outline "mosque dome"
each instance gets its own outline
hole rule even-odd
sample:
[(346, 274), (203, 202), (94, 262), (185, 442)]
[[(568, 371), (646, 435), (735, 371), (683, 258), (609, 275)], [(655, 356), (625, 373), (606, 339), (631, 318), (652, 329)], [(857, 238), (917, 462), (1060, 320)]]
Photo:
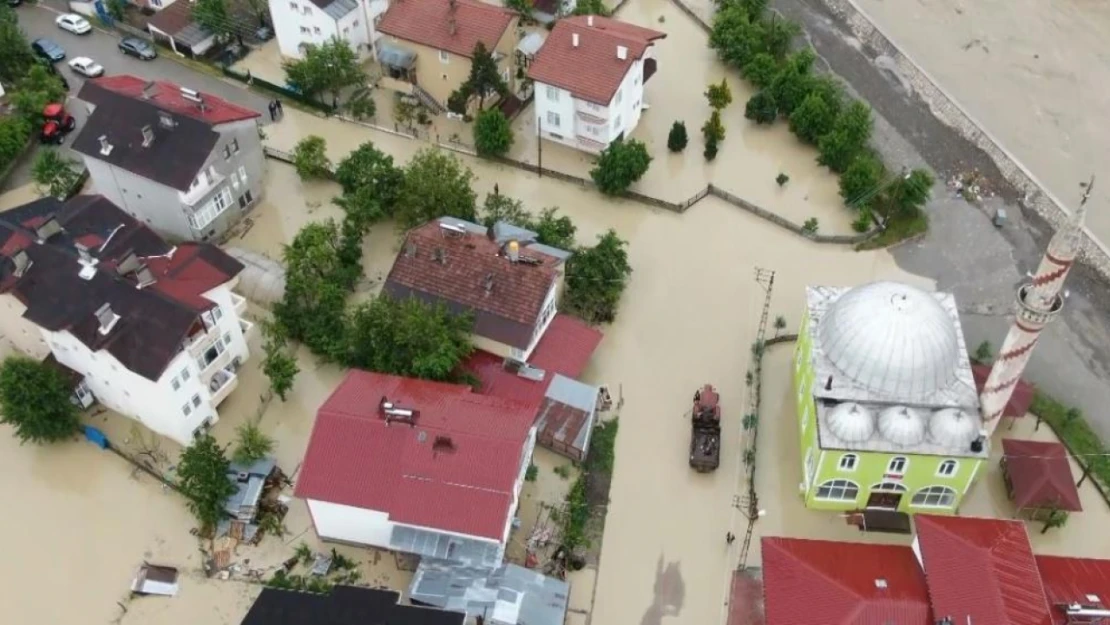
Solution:
[(929, 422), (929, 436), (935, 443), (952, 448), (966, 448), (978, 437), (980, 428), (979, 419), (974, 415), (955, 408), (946, 408), (935, 411), (931, 416)]
[(953, 383), (960, 361), (960, 351), (957, 327), (950, 315), (933, 295), (907, 285), (891, 282), (875, 282), (850, 289), (834, 302), (820, 320), (818, 336), (823, 353), (838, 371), (856, 383), (886, 398), (912, 400), (923, 399)]
[(903, 406), (893, 406), (881, 410), (878, 421), (878, 428), (883, 437), (890, 442), (903, 447), (911, 447), (919, 444), (925, 440), (926, 432), (926, 422), (918, 410)]
[(831, 433), (843, 442), (853, 443), (867, 441), (872, 435), (875, 428), (874, 416), (871, 410), (854, 402), (843, 402), (835, 406), (830, 410), (827, 421), (828, 427)]

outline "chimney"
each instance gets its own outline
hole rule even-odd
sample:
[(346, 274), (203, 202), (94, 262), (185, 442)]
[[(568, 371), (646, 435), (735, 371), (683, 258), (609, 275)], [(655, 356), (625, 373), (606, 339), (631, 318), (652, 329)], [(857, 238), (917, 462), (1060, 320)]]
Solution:
[(520, 258), (519, 253), (519, 244), (516, 240), (512, 240), (508, 242), (506, 249), (506, 254), (509, 260), (514, 263), (518, 262)]
[(25, 250), (18, 250), (12, 258), (14, 265), (14, 275), (17, 277), (22, 277), (31, 266), (32, 262), (27, 254)]
[(494, 278), (493, 273), (487, 273), (484, 279), (484, 287), (486, 295), (490, 295), (492, 292), (494, 284)]
[(110, 304), (106, 303), (96, 310), (95, 314), (99, 324), (99, 333), (102, 335), (107, 335), (119, 320), (120, 316), (112, 311)]
[(434, 249), (433, 255), (433, 259), (441, 264), (446, 264), (447, 256), (446, 251), (442, 248), (438, 247)]
[(94, 261), (94, 259), (88, 251), (88, 247), (83, 244), (78, 242), (79, 243), (75, 243), (75, 247), (79, 255), (79, 260), (83, 263), (90, 263)]
[(151, 285), (156, 281), (156, 279), (152, 271), (145, 265), (141, 265), (136, 269), (137, 288), (141, 289)]
[(627, 60), (628, 50), (627, 46), (618, 45), (616, 50), (617, 58), (621, 60)]
[(142, 144), (143, 148), (148, 147), (154, 142), (155, 137), (151, 126), (148, 124), (143, 126), (141, 130), (143, 139)]
[(149, 100), (154, 94), (155, 81), (149, 81), (144, 84), (142, 92), (142, 98), (145, 100)]
[(139, 269), (141, 265), (140, 261), (133, 251), (128, 251), (117, 264), (116, 270), (119, 275), (124, 276)]
[(170, 113), (165, 111), (159, 111), (159, 123), (160, 127), (168, 130), (172, 129), (176, 126), (176, 122)]
[(102, 135), (98, 138), (101, 147), (100, 152), (101, 155), (106, 156), (110, 155), (113, 148), (113, 145), (109, 143), (106, 135)]
[(40, 225), (36, 230), (36, 237), (39, 243), (45, 243), (53, 236), (61, 232), (62, 228), (56, 218), (50, 217), (47, 221)]
[(825, 385), (825, 390), (828, 391), (832, 390), (833, 375), (829, 375)]
[(572, 46), (575, 48), (579, 47), (579, 35), (577, 32), (573, 33), (572, 34)]
[(594, 16), (592, 15), (588, 15), (587, 18), (587, 24), (590, 28), (594, 26)]
[(455, 445), (452, 438), (448, 435), (437, 435), (434, 440), (433, 445), (433, 452), (447, 452), (449, 453), (455, 451)]

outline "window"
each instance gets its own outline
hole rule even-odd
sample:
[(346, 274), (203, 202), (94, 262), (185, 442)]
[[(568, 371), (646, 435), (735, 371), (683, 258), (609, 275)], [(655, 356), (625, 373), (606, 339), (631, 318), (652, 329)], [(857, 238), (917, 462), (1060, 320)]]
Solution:
[(342, 31), (343, 35), (348, 35), (350, 30), (350, 28), (348, 27), (344, 27)]
[(838, 479), (825, 482), (818, 486), (816, 493), (816, 499), (830, 501), (854, 501), (858, 498), (859, 488), (857, 484), (848, 480)]
[(185, 416), (189, 416), (192, 412), (192, 408), (188, 402), (187, 402), (182, 406), (182, 411)]
[(223, 153), (225, 160), (229, 160), (231, 156), (231, 149), (229, 145), (225, 145), (224, 150), (223, 148)]
[(957, 471), (958, 465), (957, 461), (951, 459), (943, 460), (938, 467), (937, 476), (944, 477), (954, 476)]
[(620, 130), (621, 126), (621, 119), (620, 115), (617, 115), (614, 120), (613, 127), (615, 132)]
[(839, 470), (848, 472), (853, 471), (856, 469), (858, 462), (858, 456), (854, 454), (843, 454), (839, 460)]
[(438, 55), (440, 62), (445, 64), (449, 62), (449, 55), (447, 51), (440, 50)]
[(871, 490), (874, 492), (892, 492), (903, 493), (907, 491), (907, 487), (900, 483), (889, 481), (883, 481), (873, 486)]
[(547, 86), (546, 91), (547, 99), (550, 101), (558, 101), (559, 97), (559, 90), (552, 86)]
[(190, 373), (188, 369), (187, 368), (182, 371), (181, 376), (182, 382), (187, 381), (190, 377)]
[(231, 172), (230, 179), (231, 183), (234, 188), (238, 189), (240, 183), (239, 178), (236, 172)]
[(180, 382), (176, 376), (175, 377), (171, 379), (171, 385), (174, 391), (175, 391), (179, 390), (181, 385)]
[(600, 136), (601, 132), (600, 128), (596, 126), (587, 126), (586, 129), (588, 134), (596, 136)]
[(232, 339), (231, 333), (225, 333), (224, 338), (224, 344), (230, 346)]
[(248, 180), (246, 166), (240, 166), (238, 170), (239, 176), (245, 185)]
[(548, 111), (546, 120), (549, 125), (556, 127), (560, 127), (560, 116), (554, 112)]
[(313, 28), (315, 34), (318, 35), (322, 34), (321, 28), (317, 26)]
[(621, 103), (623, 95), (623, 90), (619, 90), (616, 94), (615, 100), (615, 104), (619, 105)]
[(189, 219), (194, 229), (198, 230), (202, 230), (210, 224), (231, 205), (232, 201), (231, 195), (229, 190), (224, 188), (210, 201), (202, 208), (194, 212)]
[(222, 316), (222, 310), (217, 304), (212, 310), (214, 320), (219, 320)]
[(300, 30), (302, 34), (311, 34), (311, 29), (307, 27), (301, 25)]
[(290, 2), (290, 8), (295, 11), (299, 10), (299, 5), (295, 2)]
[(310, 7), (306, 6), (302, 8), (302, 14), (307, 16), (311, 14), (311, 10)]
[(892, 458), (889, 462), (886, 473), (894, 475), (904, 475), (905, 473), (908, 462), (906, 458), (901, 456)]
[(200, 403), (201, 403), (201, 399), (199, 394), (195, 394), (192, 399), (192, 403), (193, 407), (199, 407)]
[(956, 493), (954, 489), (944, 486), (931, 486), (919, 490), (912, 498), (911, 505), (922, 507), (951, 508), (955, 501)]

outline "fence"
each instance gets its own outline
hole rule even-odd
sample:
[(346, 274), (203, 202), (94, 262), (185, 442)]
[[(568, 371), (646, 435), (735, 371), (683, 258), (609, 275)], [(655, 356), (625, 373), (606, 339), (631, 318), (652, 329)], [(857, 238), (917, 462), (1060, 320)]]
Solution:
[(237, 72), (226, 66), (222, 66), (221, 70), (224, 76), (232, 78), (250, 86), (261, 88), (276, 95), (288, 98), (309, 107), (330, 115), (335, 114), (336, 108), (306, 96), (299, 92), (283, 85), (276, 84), (255, 76)]

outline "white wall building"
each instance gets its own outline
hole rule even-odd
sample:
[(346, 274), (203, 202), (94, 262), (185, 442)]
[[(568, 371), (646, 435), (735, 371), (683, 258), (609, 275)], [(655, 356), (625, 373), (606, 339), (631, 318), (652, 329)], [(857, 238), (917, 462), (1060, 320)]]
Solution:
[(596, 154), (618, 138), (630, 136), (647, 106), (644, 100), (645, 83), (655, 72), (654, 41), (665, 37), (664, 33), (598, 16), (575, 16), (558, 21), (529, 67), (528, 75), (534, 82), (536, 123), (542, 138)]
[(280, 52), (283, 57), (298, 59), (303, 58), (304, 46), (322, 44), (335, 37), (347, 41), (362, 59), (367, 58), (371, 53), (373, 44), (379, 37), (374, 26), (388, 7), (388, 0), (269, 0), (270, 13)]

